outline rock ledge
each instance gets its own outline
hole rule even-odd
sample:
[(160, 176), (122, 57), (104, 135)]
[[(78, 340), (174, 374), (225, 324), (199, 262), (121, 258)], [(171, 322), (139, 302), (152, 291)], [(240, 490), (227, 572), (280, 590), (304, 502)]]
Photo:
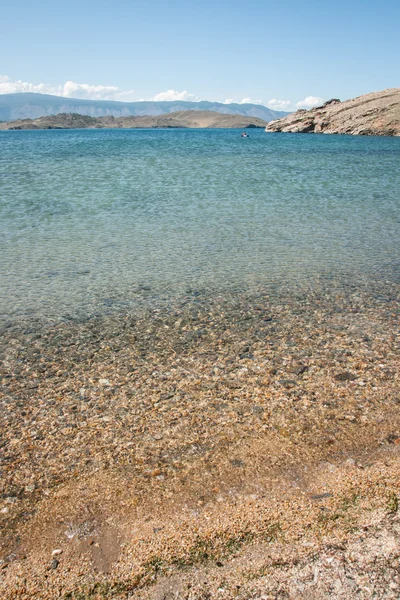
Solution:
[(270, 122), (266, 128), (266, 132), (316, 133), (392, 136), (400, 136), (400, 89), (394, 88), (361, 96), (342, 102), (337, 99), (328, 100), (323, 105), (310, 110), (300, 110), (281, 119)]

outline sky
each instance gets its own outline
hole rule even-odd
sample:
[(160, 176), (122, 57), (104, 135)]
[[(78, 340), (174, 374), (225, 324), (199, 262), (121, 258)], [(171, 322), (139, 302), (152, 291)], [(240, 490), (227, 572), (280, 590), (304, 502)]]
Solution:
[(0, 15), (0, 93), (32, 91), (73, 97), (130, 101), (147, 100), (205, 100), (225, 102), (257, 102), (279, 110), (307, 108), (333, 97), (343, 100), (369, 92), (400, 86), (400, 0), (302, 0), (162, 0), (70, 0), (58, 3), (53, 0), (15, 0), (3, 3)]

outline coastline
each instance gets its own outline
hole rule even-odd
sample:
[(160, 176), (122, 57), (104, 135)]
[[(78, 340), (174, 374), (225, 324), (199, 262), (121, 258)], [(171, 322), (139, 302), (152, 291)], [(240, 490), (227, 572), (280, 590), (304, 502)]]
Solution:
[[(73, 322), (10, 324), (2, 330), (2, 485), (2, 582), (2, 598), (129, 598), (156, 598), (170, 585), (181, 598), (225, 597), (248, 598), (262, 589), (276, 598), (277, 585), (308, 597), (329, 582), (314, 577), (317, 563), (329, 557), (346, 556), (357, 535), (376, 536), (377, 529), (390, 540), (396, 535), (400, 436), (398, 385), (398, 284), (369, 290), (325, 286), (302, 294), (273, 297), (264, 290), (225, 297), (189, 296), (166, 305)], [(310, 582), (299, 580), (297, 570), (312, 565)], [(382, 548), (382, 559), (390, 569), (394, 550)], [(276, 578), (284, 563), (288, 581)], [(371, 566), (369, 575), (381, 585), (376, 568)], [(352, 565), (357, 575), (362, 569), (357, 557)]]

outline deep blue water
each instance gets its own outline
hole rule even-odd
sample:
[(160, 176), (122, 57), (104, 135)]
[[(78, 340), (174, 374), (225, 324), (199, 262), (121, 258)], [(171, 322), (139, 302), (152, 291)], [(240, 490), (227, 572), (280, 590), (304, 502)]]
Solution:
[(364, 286), (381, 281), (399, 281), (400, 270), (400, 138), (271, 134), (251, 130), (249, 139), (241, 139), (239, 130), (79, 130), (71, 131), (0, 131), (0, 316), (7, 319), (22, 316), (60, 317), (66, 315), (87, 315), (116, 308), (128, 308), (139, 301), (177, 296), (192, 291), (227, 294), (262, 286), (275, 292), (322, 281)]

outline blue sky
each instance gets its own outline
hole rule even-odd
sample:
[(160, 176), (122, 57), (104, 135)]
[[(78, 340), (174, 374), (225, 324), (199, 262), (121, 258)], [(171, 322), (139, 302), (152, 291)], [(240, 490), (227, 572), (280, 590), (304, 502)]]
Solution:
[(0, 15), (0, 93), (29, 90), (78, 97), (130, 100), (153, 99), (200, 99), (224, 101), (250, 99), (276, 108), (289, 109), (334, 97), (345, 99), (368, 92), (400, 86), (400, 0), (317, 0), (256, 0), (249, 2), (234, 0), (114, 0), (71, 0), (67, 2), (16, 0), (3, 4)]

